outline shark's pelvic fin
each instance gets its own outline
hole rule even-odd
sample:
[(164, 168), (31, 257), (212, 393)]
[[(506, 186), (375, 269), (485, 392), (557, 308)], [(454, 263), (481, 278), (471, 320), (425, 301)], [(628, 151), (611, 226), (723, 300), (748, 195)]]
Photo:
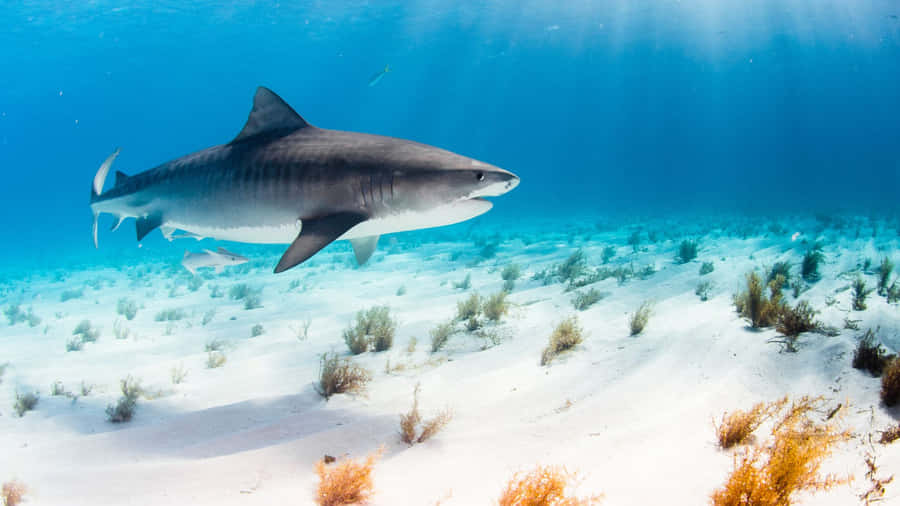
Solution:
[(362, 265), (371, 257), (375, 250), (380, 236), (377, 235), (371, 236), (352, 239), (350, 241), (353, 248), (358, 265)]
[(303, 220), (300, 234), (287, 249), (276, 266), (274, 272), (279, 273), (289, 269), (301, 263), (309, 258), (353, 227), (367, 219), (365, 215), (354, 213), (338, 213), (315, 219)]
[(158, 214), (155, 214), (144, 217), (138, 217), (136, 220), (136, 226), (137, 240), (140, 241), (150, 232), (158, 227), (162, 224), (162, 216)]
[(113, 231), (117, 230), (121, 225), (122, 224), (126, 217), (124, 216), (118, 216), (116, 221), (112, 226), (110, 230)]
[(246, 123), (240, 133), (232, 140), (231, 145), (262, 134), (267, 134), (275, 136), (283, 136), (310, 125), (282, 99), (276, 94), (267, 88), (259, 86), (254, 97), (253, 107)]

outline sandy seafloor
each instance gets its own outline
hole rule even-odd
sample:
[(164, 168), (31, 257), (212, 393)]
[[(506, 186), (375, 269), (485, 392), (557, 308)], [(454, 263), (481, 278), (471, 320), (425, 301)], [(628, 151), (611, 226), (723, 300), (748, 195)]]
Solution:
[[(730, 470), (734, 453), (717, 448), (713, 421), (724, 412), (787, 395), (824, 395), (834, 403), (850, 403), (843, 422), (855, 435), (826, 462), (826, 471), (856, 476), (851, 485), (799, 498), (803, 504), (854, 505), (867, 486), (863, 454), (873, 450), (883, 474), (900, 474), (900, 445), (868, 445), (866, 437), (899, 423), (900, 411), (879, 404), (880, 380), (851, 368), (851, 358), (861, 331), (872, 327), (889, 351), (900, 351), (900, 308), (872, 293), (866, 311), (851, 311), (849, 284), (859, 273), (874, 287), (876, 266), (885, 255), (899, 262), (897, 221), (848, 216), (827, 220), (804, 217), (772, 219), (719, 216), (685, 219), (583, 219), (529, 224), (527, 228), (491, 223), (434, 234), (384, 237), (370, 263), (356, 269), (347, 243), (331, 246), (306, 264), (279, 276), (271, 273), (279, 248), (216, 277), (206, 270), (204, 284), (194, 293), (186, 286), (190, 276), (174, 261), (62, 273), (33, 273), (3, 282), (2, 307), (17, 302), (43, 319), (39, 325), (0, 323), (0, 364), (8, 363), (0, 388), (0, 481), (16, 477), (29, 487), (28, 504), (311, 504), (317, 480), (312, 467), (325, 454), (361, 457), (383, 445), (384, 453), (376, 468), (374, 504), (493, 504), (512, 473), (541, 464), (561, 464), (581, 475), (581, 494), (603, 493), (606, 505), (657, 504), (703, 505)], [(773, 329), (753, 332), (735, 311), (731, 300), (749, 270), (788, 260), (798, 275), (800, 258), (814, 240), (825, 244), (821, 278), (799, 296), (819, 310), (822, 323), (842, 329), (837, 337), (804, 333), (797, 353), (782, 352)], [(399, 323), (393, 349), (354, 357), (374, 374), (365, 396), (337, 395), (326, 402), (314, 390), (320, 354), (333, 350), (349, 356), (341, 334), (358, 310), (387, 303)], [(502, 289), (501, 268), (517, 262), (524, 272), (510, 295), (511, 311), (495, 330), (502, 340), (497, 346), (461, 331), (439, 352), (431, 354), (429, 330), (456, 314), (456, 303), (474, 291), (486, 296)], [(601, 266), (601, 250), (610, 244), (617, 250), (609, 265), (653, 266), (656, 272), (645, 279), (605, 280), (591, 286), (610, 294), (586, 311), (574, 311), (566, 285), (531, 279), (582, 248), (591, 266)], [(421, 382), (421, 408), (426, 416), (446, 406), (454, 411), (453, 421), (433, 439), (410, 448), (398, 438), (398, 416), (409, 409), (415, 383)], [(554, 325), (576, 312), (586, 334), (585, 342), (545, 368), (539, 361)], [(118, 382), (131, 374), (153, 395), (140, 400), (132, 422), (112, 425), (103, 411), (119, 397)], [(85, 318), (101, 328), (100, 338), (79, 351), (65, 351), (74, 327)], [(250, 310), (227, 296), (231, 286), (241, 282), (261, 289), (262, 308)], [(629, 337), (628, 317), (644, 300), (653, 300), (653, 314), (643, 334)], [(702, 261), (714, 262), (712, 297), (703, 303), (694, 292)], [(16, 390), (41, 392), (37, 409), (17, 418), (12, 408)], [(73, 391), (83, 382), (94, 385), (91, 394), (74, 400), (49, 394), (50, 384), (57, 380)], [(221, 368), (207, 369), (205, 343), (223, 340), (227, 362)], [(673, 259), (683, 238), (699, 239), (699, 257), (683, 265)], [(115, 313), (118, 299), (133, 299), (141, 306), (132, 322)], [(172, 323), (154, 321), (157, 312), (181, 308), (188, 316)], [(181, 240), (171, 248), (198, 251), (215, 243)], [(172, 385), (169, 371), (180, 364), (189, 372), (183, 384)], [(900, 484), (889, 484), (885, 504), (900, 504)], [(638, 228), (643, 231), (641, 249), (634, 253), (626, 240)], [(294, 329), (309, 318), (309, 337), (299, 340)], [(62, 291), (80, 288), (84, 296), (61, 302)], [(128, 338), (114, 338), (115, 321), (131, 330)], [(480, 258), (484, 243), (497, 243), (495, 256)], [(210, 285), (219, 285), (226, 297), (210, 298)], [(470, 291), (453, 287), (471, 273)], [(859, 330), (844, 329), (846, 317), (858, 321)], [(250, 337), (255, 324), (263, 324), (264, 334)], [(202, 317), (213, 308), (216, 315), (204, 326)]]

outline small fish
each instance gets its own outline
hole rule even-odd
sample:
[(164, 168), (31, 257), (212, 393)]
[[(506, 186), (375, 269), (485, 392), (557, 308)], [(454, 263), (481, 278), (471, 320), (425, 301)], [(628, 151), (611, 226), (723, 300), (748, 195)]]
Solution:
[(238, 265), (248, 262), (247, 258), (229, 251), (219, 246), (216, 252), (208, 249), (198, 253), (193, 253), (189, 251), (185, 251), (181, 264), (192, 274), (196, 275), (196, 270), (200, 268), (214, 268), (216, 274), (221, 273), (226, 266), (231, 266)]
[(382, 80), (385, 75), (391, 71), (389, 65), (386, 65), (383, 70), (376, 73), (371, 76), (367, 86), (372, 87), (376, 85)]
[(801, 233), (799, 232), (795, 232), (791, 237), (791, 241), (794, 242), (800, 237)]

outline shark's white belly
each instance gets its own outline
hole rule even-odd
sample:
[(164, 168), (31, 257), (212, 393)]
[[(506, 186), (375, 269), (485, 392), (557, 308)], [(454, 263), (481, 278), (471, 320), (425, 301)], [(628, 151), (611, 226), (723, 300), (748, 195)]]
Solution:
[[(491, 209), (493, 203), (482, 199), (469, 199), (433, 208), (423, 212), (400, 212), (377, 217), (358, 224), (337, 239), (345, 240), (455, 224), (478, 216)], [(211, 227), (173, 221), (167, 221), (164, 225), (171, 236), (171, 229), (182, 230), (198, 236), (238, 242), (265, 244), (286, 244), (294, 241), (302, 229), (302, 221), (275, 225), (268, 225), (237, 227)]]

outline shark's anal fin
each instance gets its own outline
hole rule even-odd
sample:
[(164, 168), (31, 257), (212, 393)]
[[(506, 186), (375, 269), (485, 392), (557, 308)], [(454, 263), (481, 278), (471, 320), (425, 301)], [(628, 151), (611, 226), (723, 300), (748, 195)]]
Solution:
[(337, 213), (318, 218), (302, 220), (301, 232), (285, 252), (273, 272), (279, 273), (289, 269), (301, 263), (309, 258), (353, 227), (367, 219), (365, 215), (354, 213)]
[(158, 227), (162, 224), (162, 215), (157, 214), (141, 217), (136, 218), (136, 226), (137, 240), (140, 241), (150, 232)]
[(375, 250), (380, 236), (377, 235), (371, 236), (352, 239), (350, 241), (353, 248), (358, 265), (362, 265), (371, 257)]
[(275, 135), (285, 135), (310, 125), (298, 114), (279, 96), (267, 88), (260, 86), (255, 93), (253, 105), (247, 121), (239, 134), (230, 142), (233, 144), (262, 134)]

